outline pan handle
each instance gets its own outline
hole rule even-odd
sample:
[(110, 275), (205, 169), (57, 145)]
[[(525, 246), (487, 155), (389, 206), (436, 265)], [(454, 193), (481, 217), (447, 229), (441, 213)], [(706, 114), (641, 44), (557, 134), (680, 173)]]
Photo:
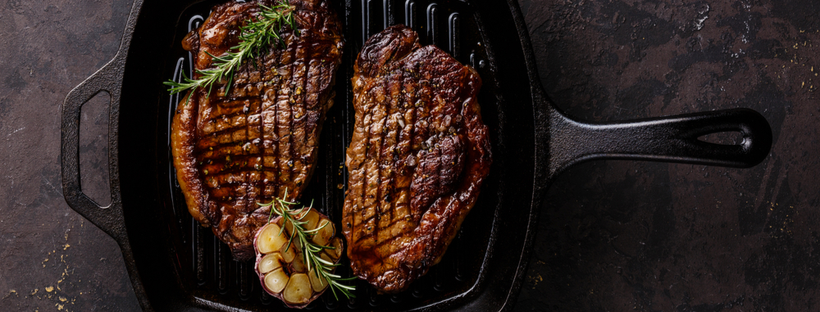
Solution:
[[(120, 203), (116, 164), (111, 162), (117, 152), (116, 146), (117, 128), (115, 120), (118, 119), (120, 94), (122, 83), (122, 64), (124, 60), (123, 54), (118, 54), (108, 63), (69, 92), (65, 99), (62, 109), (61, 124), (61, 152), (62, 184), (64, 196), (69, 206), (120, 243), (125, 236), (123, 222), (122, 207)], [(105, 207), (99, 205), (82, 192), (79, 165), (79, 137), (81, 106), (98, 94), (104, 91), (110, 95), (109, 121), (108, 161), (111, 198), (111, 204)]]
[[(577, 162), (594, 159), (638, 159), (737, 167), (750, 167), (759, 163), (768, 155), (772, 142), (771, 128), (765, 118), (755, 110), (740, 108), (649, 119), (645, 120), (606, 124), (591, 124), (575, 121), (554, 110), (550, 114), (550, 175), (554, 174)], [(741, 132), (742, 143), (734, 145), (726, 145), (707, 142), (698, 139), (703, 136), (723, 132)]]

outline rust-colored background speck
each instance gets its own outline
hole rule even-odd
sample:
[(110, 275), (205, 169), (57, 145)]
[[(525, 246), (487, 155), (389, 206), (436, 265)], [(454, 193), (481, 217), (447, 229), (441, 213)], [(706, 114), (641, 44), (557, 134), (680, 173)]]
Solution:
[[(770, 156), (755, 168), (741, 169), (634, 161), (596, 161), (578, 164), (557, 177), (549, 189), (515, 311), (820, 311), (820, 182), (818, 129), (820, 69), (820, 2), (812, 0), (687, 1), (671, 0), (519, 0), (530, 34), (542, 86), (559, 109), (576, 118), (589, 121), (616, 121), (737, 107), (753, 108), (763, 114), (772, 126), (774, 139)], [(61, 103), (68, 91), (111, 59), (116, 53), (132, 0), (71, 1), (63, 0), (26, 1), (12, 0), (0, 3), (0, 167), (0, 311), (139, 311), (117, 243), (68, 207), (62, 196), (59, 160)], [(82, 112), (89, 135), (82, 137), (83, 172), (105, 177), (106, 103), (103, 97)], [(105, 202), (105, 180), (83, 180), (85, 193)], [(733, 136), (713, 136), (710, 141), (732, 142)]]

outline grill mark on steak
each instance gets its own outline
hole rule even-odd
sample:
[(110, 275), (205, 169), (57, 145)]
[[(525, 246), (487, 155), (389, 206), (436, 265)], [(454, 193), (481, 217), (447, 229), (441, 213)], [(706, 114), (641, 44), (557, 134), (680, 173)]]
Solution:
[(425, 274), (430, 267), (439, 261), (457, 232), (463, 219), (474, 205), (483, 180), (489, 172), (491, 156), (487, 127), (482, 123), (476, 97), (482, 81), (474, 70), (459, 63), (445, 52), (433, 46), (420, 47), (416, 33), (404, 26), (393, 26), (370, 38), (362, 49), (356, 62), (353, 83), (355, 118), (353, 137), (347, 151), (346, 164), (349, 176), (342, 221), (343, 232), (348, 240), (348, 253), (354, 273), (374, 286), (381, 292), (397, 292), (406, 289), (412, 281)]
[[(290, 28), (282, 29), (283, 45), (271, 46), (265, 55), (244, 62), (234, 73), (234, 81), (226, 95), (224, 82), (215, 83), (212, 91), (201, 89), (194, 90), (189, 103), (180, 103), (172, 125), (172, 152), (179, 182), (191, 215), (205, 226), (211, 226), (215, 235), (230, 247), (235, 259), (246, 260), (254, 257), (252, 243), (256, 229), (266, 223), (270, 209), (258, 207), (257, 203), (271, 201), (274, 196), (291, 200), (298, 199), (312, 173), (317, 154), (319, 132), (327, 111), (333, 104), (334, 75), (341, 62), (343, 44), (340, 25), (327, 0), (289, 0), (295, 8), (294, 17), (301, 34), (296, 37)], [(199, 29), (191, 32), (183, 41), (183, 47), (192, 52), (196, 69), (203, 70), (212, 66), (211, 55), (221, 55), (237, 43), (242, 26), (259, 12), (259, 4), (270, 6), (280, 1), (260, 0), (243, 3), (233, 2), (215, 6), (211, 14)]]

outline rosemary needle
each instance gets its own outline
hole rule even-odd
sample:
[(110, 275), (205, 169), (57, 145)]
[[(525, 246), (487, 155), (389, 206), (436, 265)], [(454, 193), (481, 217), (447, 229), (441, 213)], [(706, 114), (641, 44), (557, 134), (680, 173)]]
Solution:
[(231, 86), (236, 69), (247, 59), (252, 59), (264, 54), (272, 44), (282, 44), (282, 38), (279, 32), (285, 24), (292, 28), (295, 34), (300, 35), (293, 16), (294, 8), (286, 0), (276, 5), (270, 7), (260, 4), (260, 11), (256, 17), (248, 19), (246, 26), (241, 27), (238, 44), (228, 49), (223, 55), (217, 56), (208, 54), (212, 59), (212, 67), (204, 70), (195, 70), (201, 76), (197, 79), (187, 78), (183, 72), (182, 83), (170, 80), (164, 82), (171, 94), (176, 94), (187, 90), (191, 90), (186, 101), (188, 102), (196, 89), (201, 88), (207, 88), (209, 96), (214, 83), (227, 79), (225, 86), (225, 94), (227, 94)]
[[(307, 266), (307, 270), (310, 271), (311, 267), (315, 267), (319, 277), (323, 280), (328, 282), (334, 296), (338, 301), (337, 290), (341, 292), (347, 299), (356, 297), (351, 291), (355, 291), (355, 286), (345, 285), (339, 282), (355, 280), (355, 277), (344, 278), (332, 272), (333, 268), (340, 265), (337, 263), (333, 263), (321, 258), (318, 254), (325, 249), (332, 249), (335, 247), (318, 245), (312, 241), (312, 237), (329, 223), (324, 223), (324, 225), (307, 231), (303, 226), (309, 222), (304, 219), (312, 209), (312, 205), (298, 209), (291, 209), (290, 207), (298, 203), (287, 201), (279, 198), (275, 198), (269, 203), (265, 204), (259, 203), (260, 207), (271, 207), (271, 213), (269, 217), (269, 222), (273, 215), (275, 214), (283, 218), (282, 226), (280, 231), (284, 231), (288, 223), (292, 224), (293, 231), (289, 237), (286, 248), (290, 248), (294, 239), (297, 239), (298, 245), (303, 249), (304, 261)], [(287, 189), (284, 196), (287, 199)]]

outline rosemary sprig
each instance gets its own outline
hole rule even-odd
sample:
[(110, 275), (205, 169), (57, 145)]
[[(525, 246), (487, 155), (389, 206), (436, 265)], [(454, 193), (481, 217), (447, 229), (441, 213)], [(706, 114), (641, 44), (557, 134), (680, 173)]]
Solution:
[[(355, 291), (355, 286), (341, 284), (340, 282), (355, 280), (355, 277), (342, 278), (341, 276), (333, 273), (332, 270), (341, 264), (330, 262), (321, 258), (318, 254), (325, 249), (335, 249), (335, 247), (318, 245), (312, 241), (312, 237), (320, 230), (331, 223), (328, 222), (321, 226), (311, 230), (306, 230), (304, 227), (308, 222), (303, 219), (313, 207), (313, 203), (309, 206), (298, 209), (291, 209), (290, 207), (297, 204), (296, 202), (290, 202), (279, 198), (275, 198), (271, 202), (266, 204), (261, 203), (257, 204), (262, 207), (270, 207), (271, 212), (269, 216), (269, 223), (274, 214), (283, 217), (283, 222), (279, 234), (287, 228), (287, 223), (291, 223), (293, 229), (288, 241), (287, 246), (285, 250), (289, 249), (294, 239), (297, 239), (298, 244), (303, 250), (304, 262), (307, 266), (308, 272), (313, 267), (317, 268), (316, 271), (320, 280), (327, 281), (334, 296), (338, 301), (337, 290), (341, 292), (347, 299), (356, 297), (351, 291)], [(287, 189), (284, 196), (287, 199)]]
[(169, 80), (163, 83), (171, 88), (167, 89), (173, 95), (190, 89), (192, 91), (186, 100), (186, 104), (190, 99), (196, 88), (207, 88), (208, 92), (206, 97), (210, 95), (213, 84), (227, 78), (225, 89), (225, 94), (227, 94), (231, 86), (236, 69), (242, 64), (245, 59), (252, 59), (264, 54), (272, 44), (282, 44), (282, 38), (279, 32), (284, 25), (288, 25), (298, 37), (299, 33), (292, 13), (296, 9), (285, 0), (277, 5), (270, 7), (260, 4), (260, 11), (255, 20), (252, 18), (248, 20), (246, 25), (241, 28), (238, 45), (231, 47), (221, 57), (208, 54), (212, 59), (212, 67), (204, 70), (195, 70), (201, 76), (197, 79), (188, 78), (182, 73), (182, 82)]

